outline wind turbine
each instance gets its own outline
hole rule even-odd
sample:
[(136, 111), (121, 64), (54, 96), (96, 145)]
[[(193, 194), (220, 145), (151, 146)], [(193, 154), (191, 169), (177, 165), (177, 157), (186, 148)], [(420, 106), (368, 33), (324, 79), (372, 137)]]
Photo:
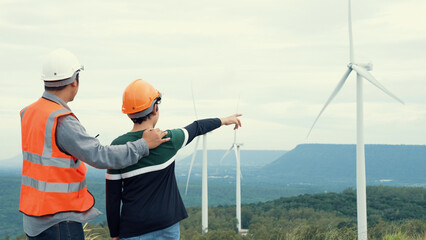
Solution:
[(346, 71), (315, 120), (307, 136), (309, 136), (314, 126), (321, 115), (330, 102), (333, 100), (344, 84), (353, 69), (357, 74), (357, 134), (356, 157), (356, 176), (357, 198), (357, 210), (358, 240), (367, 240), (367, 221), (366, 198), (365, 161), (364, 131), (363, 114), (363, 78), (367, 80), (385, 93), (404, 105), (404, 102), (389, 91), (368, 72), (372, 70), (372, 63), (364, 64), (358, 64), (354, 61), (354, 57), (352, 33), (351, 6), (351, 0), (348, 0), (348, 21), (350, 52), (350, 60)]
[[(230, 148), (227, 150), (221, 159), (220, 164), (228, 154), (229, 154), (233, 149), (236, 157), (236, 210), (237, 226), (238, 232), (241, 232), (241, 178), (240, 157), (240, 147), (244, 144), (242, 143), (237, 143), (236, 138), (237, 140), (237, 129), (235, 129), (234, 132), (234, 141)], [(237, 111), (236, 111), (238, 114), (238, 103), (237, 106)]]
[(240, 157), (240, 147), (244, 144), (240, 143), (236, 143), (236, 134), (237, 130), (234, 130), (234, 141), (230, 148), (227, 150), (220, 161), (221, 163), (225, 157), (226, 157), (233, 149), (236, 157), (236, 209), (237, 227), (239, 233), (241, 230), (241, 178)]
[[(208, 187), (207, 158), (207, 134), (203, 134), (203, 146), (202, 169), (202, 232), (203, 234), (208, 232)], [(186, 195), (187, 193), (189, 181), (193, 165), (198, 147), (199, 141), (199, 137), (197, 137), (191, 161), (186, 185), (185, 194)], [(195, 104), (194, 91), (193, 93), (192, 81), (191, 84), (191, 90), (194, 110), (196, 117), (198, 120), (198, 116)]]

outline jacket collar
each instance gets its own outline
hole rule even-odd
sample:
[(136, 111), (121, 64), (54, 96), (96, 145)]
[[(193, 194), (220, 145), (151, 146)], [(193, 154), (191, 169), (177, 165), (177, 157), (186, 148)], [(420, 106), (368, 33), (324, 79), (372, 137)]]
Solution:
[(71, 110), (67, 104), (60, 98), (53, 94), (46, 91), (45, 91), (42, 96), (44, 98), (54, 102), (66, 108), (71, 111)]

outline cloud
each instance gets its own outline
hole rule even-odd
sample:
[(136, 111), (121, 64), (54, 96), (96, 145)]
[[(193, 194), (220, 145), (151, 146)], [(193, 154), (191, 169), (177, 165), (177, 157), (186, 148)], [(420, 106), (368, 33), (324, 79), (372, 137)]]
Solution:
[[(150, 82), (165, 95), (161, 106), (162, 114), (159, 128), (182, 127), (195, 119), (192, 104), (191, 83), (194, 91), (199, 117), (218, 117), (234, 114), (239, 97), (239, 111), (244, 114), (240, 138), (248, 149), (288, 149), (305, 141), (316, 142), (353, 143), (355, 138), (355, 76), (350, 77), (340, 93), (324, 113), (307, 141), (306, 134), (318, 113), (344, 72), (349, 60), (347, 20), (347, 1), (330, 0), (318, 1), (254, 1), (168, 1), (156, 2), (126, 1), (78, 1), (66, 2), (50, 1), (41, 3), (26, 1), (1, 1), (0, 6), (0, 30), (2, 37), (0, 41), (0, 105), (2, 140), (8, 146), (0, 154), (0, 158), (14, 156), (19, 148), (19, 110), (41, 96), (43, 88), (40, 78), (41, 64), (45, 55), (56, 47), (65, 47), (75, 53), (87, 69), (81, 74), (81, 86), (76, 99), (70, 105), (91, 135), (101, 134), (100, 139), (105, 144), (131, 128), (131, 122), (120, 112), (122, 91), (132, 81), (140, 77)], [(373, 143), (407, 143), (424, 144), (425, 125), (426, 79), (426, 53), (424, 16), (425, 2), (418, 0), (385, 0), (373, 1), (351, 1), (356, 62), (373, 62), (374, 66), (372, 73), (381, 83), (407, 103), (402, 107), (370, 84), (365, 84), (365, 107), (366, 141)], [(233, 132), (225, 128), (211, 134), (210, 147), (215, 148), (226, 148), (233, 138)]]

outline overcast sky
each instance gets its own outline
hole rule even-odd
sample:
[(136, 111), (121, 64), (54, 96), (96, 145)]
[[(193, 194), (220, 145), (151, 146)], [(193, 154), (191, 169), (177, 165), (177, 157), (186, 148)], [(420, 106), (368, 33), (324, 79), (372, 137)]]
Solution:
[[(195, 119), (191, 93), (192, 82), (199, 118), (227, 116), (237, 111), (243, 114), (243, 127), (238, 133), (238, 140), (244, 143), (243, 149), (271, 149), (290, 150), (300, 143), (356, 143), (355, 74), (351, 75), (343, 89), (322, 116), (308, 139), (306, 135), (320, 110), (346, 69), (349, 59), (347, 19), (347, 0), (318, 0), (163, 1), (34, 1), (0, 0), (0, 147), (0, 160), (20, 154), (20, 129), (19, 110), (38, 99), (44, 90), (40, 78), (43, 59), (49, 52), (59, 47), (65, 48), (74, 53), (85, 66), (78, 95), (69, 105), (91, 135), (101, 134), (99, 138), (103, 144), (108, 144), (116, 137), (131, 129), (132, 124), (121, 111), (121, 98), (124, 88), (135, 79), (142, 78), (152, 83), (163, 95), (158, 126), (163, 129), (183, 127)], [(352, 0), (352, 8), (355, 62), (372, 62), (374, 76), (393, 93), (405, 101), (406, 105), (401, 105), (370, 84), (365, 82), (365, 142), (372, 144), (426, 144), (426, 0)], [(233, 138), (232, 127), (224, 127), (208, 135), (209, 149), (225, 149), (231, 145)]]

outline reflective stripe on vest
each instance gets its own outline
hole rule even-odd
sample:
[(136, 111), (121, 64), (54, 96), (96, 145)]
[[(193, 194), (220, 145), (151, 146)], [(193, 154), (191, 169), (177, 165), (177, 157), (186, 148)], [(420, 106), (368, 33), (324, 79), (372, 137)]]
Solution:
[(23, 152), (23, 159), (31, 162), (45, 166), (52, 166), (66, 168), (77, 168), (81, 163), (81, 161), (79, 161), (75, 162), (74, 159), (67, 159), (41, 156), (39, 155), (24, 151)]
[(56, 127), (59, 116), (71, 115), (75, 117), (68, 109), (54, 102), (42, 98), (21, 111), (21, 129), (22, 139), (23, 161), (20, 206), (20, 211), (28, 215), (35, 216), (41, 216), (54, 214), (59, 212), (72, 211), (83, 212), (89, 210), (94, 204), (94, 199), (87, 189), (85, 177), (87, 169), (84, 163), (77, 159), (60, 151), (56, 143)]
[(28, 186), (32, 187), (40, 191), (47, 192), (60, 192), (64, 193), (71, 192), (79, 191), (85, 188), (86, 184), (86, 180), (85, 179), (81, 182), (69, 183), (70, 184), (64, 183), (55, 183), (39, 181), (27, 176), (22, 176), (22, 184)]

